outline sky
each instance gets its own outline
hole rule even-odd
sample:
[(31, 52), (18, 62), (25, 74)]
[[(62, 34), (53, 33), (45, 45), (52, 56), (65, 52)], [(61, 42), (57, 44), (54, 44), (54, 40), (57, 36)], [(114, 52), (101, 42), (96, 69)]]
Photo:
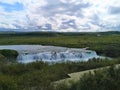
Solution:
[(110, 31), (120, 31), (120, 1), (118, 0), (0, 0), (0, 30), (9, 29), (11, 30), (12, 29), (31, 31), (50, 31), (69, 32), (91, 32)]

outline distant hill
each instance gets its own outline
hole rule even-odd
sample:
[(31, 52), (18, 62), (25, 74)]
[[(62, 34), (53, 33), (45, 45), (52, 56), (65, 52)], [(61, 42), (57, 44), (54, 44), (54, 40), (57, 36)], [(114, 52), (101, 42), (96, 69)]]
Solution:
[[(4, 30), (0, 30), (0, 35), (24, 35), (37, 36), (37, 35), (40, 36), (54, 36), (61, 35), (65, 36), (63, 35), (68, 36), (73, 36), (76, 35), (74, 36), (85, 35), (95, 35), (99, 36), (104, 35), (119, 34), (120, 34), (120, 31), (115, 31), (101, 32), (58, 32), (44, 31), (38, 31), (24, 32), (19, 32), (22, 30), (13, 30), (5, 29), (7, 30), (2, 31)], [(23, 29), (22, 31), (24, 31)]]

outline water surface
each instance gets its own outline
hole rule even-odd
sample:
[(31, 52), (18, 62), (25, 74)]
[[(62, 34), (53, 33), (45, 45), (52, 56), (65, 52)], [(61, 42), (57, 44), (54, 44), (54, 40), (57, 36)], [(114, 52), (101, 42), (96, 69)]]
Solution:
[(16, 50), (19, 54), (19, 56), (17, 58), (18, 62), (27, 63), (37, 61), (53, 62), (71, 61), (86, 61), (93, 58), (97, 58), (101, 57), (97, 55), (95, 51), (83, 49), (77, 48), (70, 48), (62, 47), (54, 46), (50, 46), (34, 45), (3, 45), (5, 46), (0, 46), (0, 49), (7, 49)]

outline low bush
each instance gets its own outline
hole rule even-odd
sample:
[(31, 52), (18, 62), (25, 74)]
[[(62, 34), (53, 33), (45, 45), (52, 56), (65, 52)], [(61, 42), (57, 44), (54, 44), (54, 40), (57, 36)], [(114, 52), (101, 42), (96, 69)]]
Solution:
[(120, 90), (120, 86), (119, 88), (120, 83), (119, 78), (120, 80), (120, 66), (119, 68), (111, 67), (109, 69), (99, 70), (100, 71), (95, 71), (94, 74), (92, 73), (87, 74), (82, 77), (84, 78), (81, 78), (79, 82), (77, 84), (75, 89), (73, 90)]
[(18, 54), (18, 52), (14, 50), (10, 50), (4, 49), (5, 50), (0, 50), (0, 54), (7, 58), (8, 60), (15, 59), (17, 58)]

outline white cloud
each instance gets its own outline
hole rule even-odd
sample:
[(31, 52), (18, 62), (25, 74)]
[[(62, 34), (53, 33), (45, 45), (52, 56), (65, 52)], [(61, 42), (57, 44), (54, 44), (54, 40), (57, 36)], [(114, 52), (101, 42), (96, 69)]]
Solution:
[(59, 0), (63, 3), (73, 3), (77, 2), (77, 0)]
[[(24, 6), (24, 10), (19, 11), (9, 12), (9, 13), (4, 10), (2, 6), (0, 6), (0, 28), (26, 28), (24, 29), (30, 28), (35, 29), (39, 26), (44, 26), (47, 24), (51, 24), (53, 29), (54, 30), (59, 31), (96, 31), (108, 29), (108, 28), (115, 29), (119, 27), (120, 27), (120, 16), (119, 18), (120, 13), (117, 12), (119, 12), (120, 2), (117, 0), (0, 0), (0, 2), (11, 4), (13, 4), (17, 2), (22, 3)], [(75, 22), (68, 22), (72, 20)]]

